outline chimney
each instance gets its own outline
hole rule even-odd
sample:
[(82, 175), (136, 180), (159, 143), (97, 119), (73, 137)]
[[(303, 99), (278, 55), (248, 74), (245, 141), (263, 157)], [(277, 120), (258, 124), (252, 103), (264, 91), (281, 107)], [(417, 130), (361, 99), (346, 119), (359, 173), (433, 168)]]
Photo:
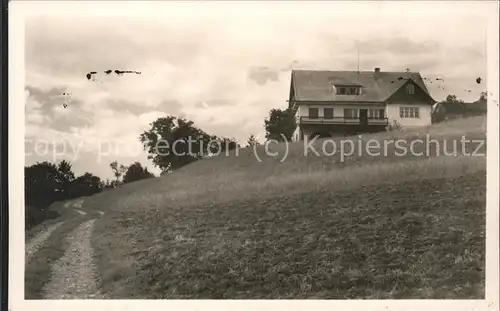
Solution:
[(374, 68), (374, 72), (377, 73), (381, 72), (380, 71), (380, 69), (381, 68), (378, 67)]

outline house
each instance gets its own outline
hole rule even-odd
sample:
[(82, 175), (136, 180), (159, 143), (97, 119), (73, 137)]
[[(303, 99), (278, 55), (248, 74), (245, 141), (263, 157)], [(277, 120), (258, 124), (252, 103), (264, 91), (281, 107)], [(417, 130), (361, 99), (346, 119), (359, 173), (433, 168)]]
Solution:
[(487, 112), (487, 100), (478, 100), (480, 101), (466, 103), (464, 102), (438, 102), (433, 110), (432, 117), (432, 122), (439, 122), (452, 119), (467, 117), (472, 116), (485, 115)]
[(402, 127), (414, 127), (429, 126), (431, 122), (431, 110), (436, 101), (431, 97), (421, 76), (416, 72), (385, 72), (376, 67), (373, 71), (329, 71), (293, 70), (291, 76), (291, 82), (289, 98), (289, 108), (294, 110), (298, 125), (294, 135), (294, 140), (303, 140), (306, 136), (310, 137), (317, 136), (323, 137), (370, 132), (384, 131), (388, 125), (396, 122)]

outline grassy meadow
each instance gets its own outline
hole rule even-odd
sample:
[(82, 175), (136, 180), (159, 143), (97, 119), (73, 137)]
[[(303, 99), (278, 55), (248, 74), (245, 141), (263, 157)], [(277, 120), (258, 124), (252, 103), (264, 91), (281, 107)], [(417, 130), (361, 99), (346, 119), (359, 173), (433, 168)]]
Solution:
[[(194, 163), (165, 176), (136, 182), (88, 198), (85, 204), (98, 206), (107, 212), (96, 223), (92, 238), (100, 273), (99, 288), (114, 298), (137, 299), (218, 299), (385, 299), (428, 299), (484, 299), (485, 256), (486, 157), (471, 152), (486, 153), (486, 144), (461, 142), (463, 135), (468, 140), (485, 140), (485, 117), (474, 117), (442, 123), (419, 131), (389, 132), (362, 136), (363, 144), (371, 139), (381, 142), (402, 138), (408, 146), (413, 140), (430, 138), (440, 141), (440, 147), (416, 144), (412, 153), (401, 155), (394, 145), (389, 145), (386, 154), (371, 156), (364, 151), (342, 159), (340, 155), (304, 155), (304, 142), (269, 146), (276, 156), (265, 155), (264, 146), (257, 147), (258, 160), (251, 148), (239, 150), (239, 154), (221, 155)], [(314, 145), (320, 154), (325, 140), (316, 140)], [(458, 151), (456, 155), (443, 155), (443, 149)]]

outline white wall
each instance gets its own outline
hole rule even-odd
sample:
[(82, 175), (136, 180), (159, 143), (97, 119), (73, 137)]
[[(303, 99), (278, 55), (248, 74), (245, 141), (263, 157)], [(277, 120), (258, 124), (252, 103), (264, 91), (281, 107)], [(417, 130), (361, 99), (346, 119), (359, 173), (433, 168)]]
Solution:
[[(407, 104), (398, 102), (394, 102), (389, 104), (386, 111), (389, 122), (397, 121), (399, 123), (404, 127), (412, 127), (431, 126), (431, 116), (432, 106), (426, 103), (416, 104)], [(419, 118), (400, 118), (400, 107), (419, 107)]]
[[(323, 108), (334, 108), (334, 117), (344, 117), (344, 108), (369, 109), (385, 109), (385, 115), (389, 120), (390, 123), (396, 121), (404, 127), (412, 127), (431, 126), (431, 116), (432, 106), (426, 103), (416, 104), (409, 104), (401, 102), (394, 102), (387, 105), (378, 103), (368, 104), (358, 104), (354, 103), (340, 104), (311, 104), (303, 103), (298, 107), (296, 115), (299, 121), (301, 116), (305, 117), (309, 116), (309, 108), (318, 108), (318, 117), (324, 117), (324, 112)], [(419, 118), (400, 118), (400, 106), (405, 107), (419, 107)], [(295, 141), (299, 140), (300, 131), (299, 122), (297, 123), (297, 127), (292, 138)], [(305, 131), (303, 135), (310, 135), (311, 133)]]
[(297, 126), (292, 136), (292, 141), (299, 141), (300, 139), (299, 135), (300, 133), (300, 119), (301, 113), (300, 109), (297, 109), (296, 115), (296, 122)]

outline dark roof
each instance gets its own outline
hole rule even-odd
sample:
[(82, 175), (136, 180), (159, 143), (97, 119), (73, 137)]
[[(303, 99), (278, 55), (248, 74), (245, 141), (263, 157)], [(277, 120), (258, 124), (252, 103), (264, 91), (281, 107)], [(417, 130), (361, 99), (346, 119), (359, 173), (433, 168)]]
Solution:
[[(422, 78), (418, 72), (386, 72), (382, 71), (378, 72), (370, 71), (326, 71), (304, 70), (292, 70), (292, 85), (295, 91), (295, 101), (333, 101), (358, 102), (362, 101), (371, 102), (384, 102), (410, 79), (432, 98), (429, 93)], [(363, 95), (340, 95), (334, 94), (332, 85), (357, 85), (363, 85)]]
[(487, 102), (485, 101), (480, 101), (482, 102), (462, 103), (458, 103), (442, 102), (438, 103), (438, 107), (442, 107), (447, 114), (457, 114), (472, 113), (476, 112), (479, 113), (483, 113), (487, 112)]
[(463, 113), (465, 111), (465, 107), (464, 103), (458, 103), (444, 102), (440, 102), (439, 104), (438, 102), (439, 108), (444, 108), (445, 113), (459, 114)]
[(466, 103), (464, 104), (466, 109), (466, 110), (470, 111), (481, 112), (487, 112), (487, 101), (476, 101), (478, 102)]

